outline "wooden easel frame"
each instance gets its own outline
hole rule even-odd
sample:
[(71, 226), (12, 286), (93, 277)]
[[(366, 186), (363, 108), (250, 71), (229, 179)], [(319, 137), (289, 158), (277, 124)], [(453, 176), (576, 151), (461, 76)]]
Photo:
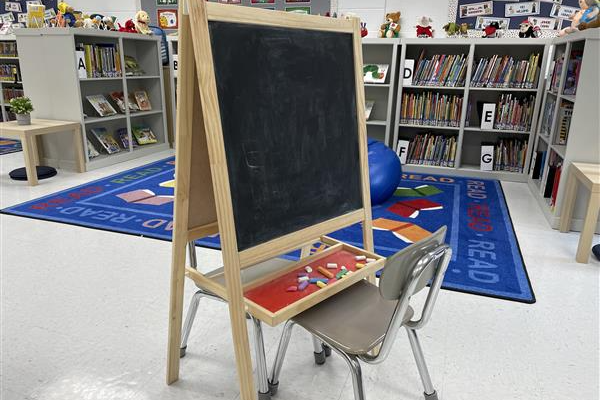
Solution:
[[(366, 124), (364, 108), (363, 66), (359, 19), (345, 20), (225, 5), (198, 0), (181, 0), (179, 10), (179, 70), (176, 150), (176, 175), (168, 349), (167, 384), (178, 381), (184, 282), (186, 274), (200, 286), (224, 298), (228, 301), (236, 361), (242, 400), (256, 399), (245, 314), (246, 308), (240, 271), (244, 268), (313, 243), (323, 235), (359, 222), (363, 224), (364, 249), (373, 252), (372, 223), (368, 169)], [(353, 38), (357, 115), (363, 208), (239, 252), (237, 242), (221, 121), (208, 25), (208, 21), (215, 21), (347, 33)], [(188, 242), (220, 232), (226, 285), (222, 286), (192, 268), (186, 268), (186, 247)]]

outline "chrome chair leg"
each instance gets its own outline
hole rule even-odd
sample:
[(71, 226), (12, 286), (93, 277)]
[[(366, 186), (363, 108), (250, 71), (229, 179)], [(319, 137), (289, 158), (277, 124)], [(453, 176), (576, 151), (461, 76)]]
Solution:
[(321, 365), (325, 364), (327, 355), (325, 349), (326, 351), (326, 346), (322, 343), (320, 339), (313, 335), (312, 338), (313, 343), (314, 355), (315, 362), (317, 365)]
[(255, 351), (256, 357), (256, 372), (258, 384), (258, 400), (269, 400), (271, 396), (269, 385), (264, 343), (262, 328), (262, 324), (260, 320), (254, 317), (251, 317), (254, 328)]
[(426, 400), (438, 400), (437, 392), (435, 390), (432, 383), (427, 367), (423, 353), (416, 331), (407, 327), (406, 329), (410, 343), (414, 356), (421, 379), (424, 387), (424, 396)]
[(196, 316), (200, 300), (205, 294), (199, 289), (193, 296), (191, 300), (190, 304), (183, 327), (182, 332), (182, 339), (180, 349), (180, 357), (184, 357), (186, 353), (188, 339)]
[(269, 384), (271, 395), (274, 396), (277, 392), (279, 384), (279, 377), (287, 350), (290, 340), (293, 328), (295, 324), (293, 321), (289, 320), (285, 324), (279, 344), (276, 356), (271, 373), (271, 376), (269, 380)]
[(362, 375), (362, 371), (360, 363), (357, 357), (346, 353), (334, 347), (330, 347), (345, 360), (349, 367), (351, 372), (353, 383), (354, 396), (355, 400), (365, 400), (366, 398)]
[(190, 241), (189, 243), (188, 241), (188, 254), (190, 263), (190, 267), (197, 269), (197, 258), (196, 253), (195, 242), (194, 241)]

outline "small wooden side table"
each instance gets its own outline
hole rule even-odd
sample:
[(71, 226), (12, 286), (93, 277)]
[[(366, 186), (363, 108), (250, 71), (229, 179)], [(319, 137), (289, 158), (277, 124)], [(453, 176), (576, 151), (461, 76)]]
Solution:
[(29, 185), (34, 186), (38, 184), (36, 166), (39, 165), (39, 155), (36, 142), (36, 136), (73, 131), (73, 142), (76, 166), (79, 172), (85, 172), (85, 162), (81, 132), (81, 124), (78, 122), (41, 119), (32, 119), (31, 125), (18, 125), (16, 121), (4, 122), (0, 123), (0, 136), (12, 138), (21, 140), (25, 162), (25, 166)]
[(590, 192), (590, 196), (584, 221), (584, 225), (580, 235), (580, 238), (576, 255), (576, 261), (580, 263), (588, 263), (591, 251), (593, 235), (596, 227), (600, 210), (600, 164), (572, 163), (569, 167), (565, 196), (561, 212), (559, 228), (561, 232), (568, 232), (569, 230), (578, 187), (578, 183), (582, 183)]

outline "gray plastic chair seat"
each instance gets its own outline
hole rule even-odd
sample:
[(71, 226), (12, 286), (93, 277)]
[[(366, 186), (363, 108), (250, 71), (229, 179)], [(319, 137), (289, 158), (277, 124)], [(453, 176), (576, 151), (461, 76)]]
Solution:
[[(295, 323), (347, 353), (357, 355), (366, 354), (382, 342), (385, 336), (398, 301), (391, 301), (383, 299), (379, 292), (379, 288), (363, 280), (335, 295), (293, 318)], [(404, 316), (404, 321), (408, 321), (415, 315), (413, 310), (410, 306)]]

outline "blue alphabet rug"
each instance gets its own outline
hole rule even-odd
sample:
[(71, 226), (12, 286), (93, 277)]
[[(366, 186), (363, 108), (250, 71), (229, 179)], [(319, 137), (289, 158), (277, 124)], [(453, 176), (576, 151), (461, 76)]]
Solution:
[[(373, 207), (374, 240), (377, 253), (387, 256), (426, 236), (444, 225), (448, 227), (447, 242), (453, 247), (453, 257), (443, 285), (445, 289), (534, 304), (535, 299), (499, 181), (428, 175), (407, 175), (403, 179), (394, 196), (384, 204)], [(64, 223), (165, 240), (171, 239), (174, 192), (174, 158), (169, 158), (2, 210), (2, 213)], [(359, 224), (330, 234), (334, 238), (361, 247), (362, 232)], [(198, 245), (219, 249), (219, 235), (198, 240)]]

